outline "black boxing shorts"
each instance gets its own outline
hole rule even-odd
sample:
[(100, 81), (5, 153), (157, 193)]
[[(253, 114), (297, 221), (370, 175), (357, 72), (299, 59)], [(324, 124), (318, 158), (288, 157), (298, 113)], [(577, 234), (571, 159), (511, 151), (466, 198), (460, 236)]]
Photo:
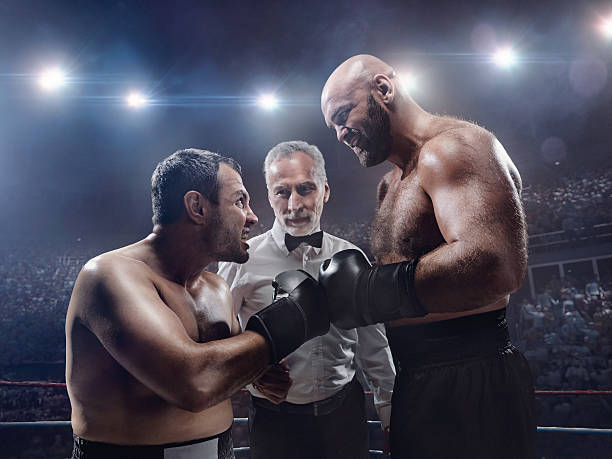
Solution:
[(194, 459), (234, 459), (231, 427), (226, 431), (214, 436), (187, 442), (158, 445), (121, 445), (91, 441), (74, 436), (73, 450), (71, 459)]
[(535, 458), (535, 444), (536, 432), (534, 387), (527, 361), (519, 351), (510, 343), (504, 309), (435, 323), (392, 327), (387, 327), (387, 335), (397, 372), (392, 403), (391, 428), (391, 452), (394, 458), (516, 459)]

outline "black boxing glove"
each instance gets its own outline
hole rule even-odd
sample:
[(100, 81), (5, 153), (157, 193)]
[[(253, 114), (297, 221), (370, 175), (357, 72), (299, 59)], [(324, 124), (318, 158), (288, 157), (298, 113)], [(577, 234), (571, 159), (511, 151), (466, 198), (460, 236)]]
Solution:
[(414, 275), (418, 259), (373, 267), (361, 252), (355, 249), (348, 249), (337, 253), (321, 265), (319, 279), (319, 283), (325, 290), (328, 300), (332, 323), (341, 328), (348, 329), (407, 317), (412, 318), (425, 316), (427, 312), (416, 296), (414, 286)]
[(329, 331), (330, 322), (326, 296), (324, 291), (315, 279), (303, 270), (291, 270), (278, 274), (273, 283), (275, 289), (274, 302), (270, 305), (253, 315), (247, 322), (246, 329), (254, 331), (262, 335), (268, 342), (270, 349), (270, 363), (276, 363), (295, 350), (305, 342), (317, 336), (325, 334)]

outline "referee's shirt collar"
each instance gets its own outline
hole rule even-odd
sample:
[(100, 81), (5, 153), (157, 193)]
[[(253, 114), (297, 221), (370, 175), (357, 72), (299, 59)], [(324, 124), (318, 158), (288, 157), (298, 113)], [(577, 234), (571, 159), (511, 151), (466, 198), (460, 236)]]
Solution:
[[(281, 226), (277, 219), (275, 219), (273, 225), (271, 232), (272, 237), (275, 243), (278, 247), (281, 252), (287, 257), (290, 253), (285, 244), (285, 232)], [(325, 231), (323, 234), (323, 243), (321, 248), (309, 246), (306, 247), (314, 251), (314, 253), (318, 255), (325, 245)], [(295, 252), (306, 246), (302, 245), (292, 252)], [(320, 230), (320, 225), (314, 229), (313, 233)]]

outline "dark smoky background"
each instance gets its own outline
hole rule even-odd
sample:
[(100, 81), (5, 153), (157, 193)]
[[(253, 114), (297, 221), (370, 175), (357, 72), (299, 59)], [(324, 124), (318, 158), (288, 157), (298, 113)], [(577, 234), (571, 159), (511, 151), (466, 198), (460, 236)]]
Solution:
[[(156, 163), (180, 148), (193, 147), (215, 151), (238, 159), (260, 223), (254, 233), (266, 231), (273, 222), (261, 166), (268, 150), (281, 141), (300, 139), (318, 146), (326, 159), (331, 198), (323, 214), (323, 228), (369, 251), (369, 226), (374, 213), (377, 182), (390, 167), (387, 163), (366, 170), (325, 125), (320, 109), (320, 92), (330, 72), (345, 59), (359, 53), (373, 54), (390, 63), (406, 80), (413, 98), (427, 111), (474, 121), (495, 133), (521, 172), (529, 238), (529, 267), (523, 287), (511, 299), (507, 314), (512, 341), (527, 356), (538, 390), (610, 390), (612, 386), (612, 101), (612, 3), (603, 1), (568, 0), (516, 1), (280, 1), (84, 1), (0, 0), (0, 422), (70, 419), (70, 407), (64, 386), (14, 386), (17, 381), (64, 381), (65, 341), (64, 318), (76, 276), (86, 260), (97, 254), (139, 240), (151, 231), (150, 178)], [(608, 392), (590, 395), (536, 394), (538, 426), (612, 428), (612, 401)], [(47, 427), (1, 426), (2, 458), (68, 458), (72, 441), (69, 423)], [(540, 431), (538, 435), (538, 458), (609, 458), (612, 435), (553, 433)], [(58, 67), (67, 74), (64, 86), (45, 92), (38, 83), (42, 71)], [(492, 54), (508, 46), (517, 51), (517, 62), (504, 69), (494, 64)], [(267, 111), (256, 102), (262, 94), (275, 94), (278, 108)], [(234, 425), (234, 445), (246, 448), (245, 424)], [(141, 107), (130, 107), (125, 98), (136, 90), (149, 102)], [(246, 417), (246, 398), (233, 397), (235, 417)], [(375, 427), (371, 431), (371, 449), (382, 450), (382, 434)], [(607, 17), (610, 29), (607, 38), (600, 28)], [(376, 415), (368, 398), (369, 416)]]

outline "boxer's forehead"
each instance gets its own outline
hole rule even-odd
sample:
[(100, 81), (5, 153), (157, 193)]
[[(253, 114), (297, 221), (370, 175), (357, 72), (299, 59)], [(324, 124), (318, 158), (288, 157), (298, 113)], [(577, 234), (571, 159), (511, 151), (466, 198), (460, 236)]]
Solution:
[(341, 103), (342, 99), (346, 99), (346, 95), (341, 85), (336, 82), (332, 82), (330, 79), (325, 86), (322, 92), (321, 99), (321, 108), (324, 116), (326, 120), (329, 119), (330, 114), (330, 109), (336, 106)]
[(354, 106), (359, 98), (363, 96), (364, 88), (363, 83), (354, 78), (352, 79), (337, 79), (327, 84), (322, 92), (321, 105), (322, 112), (326, 123), (328, 127), (332, 127), (335, 116), (350, 106)]

